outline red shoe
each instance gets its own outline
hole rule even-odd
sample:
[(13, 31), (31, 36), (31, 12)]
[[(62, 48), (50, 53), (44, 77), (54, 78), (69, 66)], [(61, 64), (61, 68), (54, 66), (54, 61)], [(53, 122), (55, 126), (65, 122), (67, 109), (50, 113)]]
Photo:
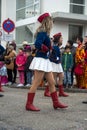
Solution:
[(4, 90), (0, 90), (0, 92), (4, 92)]
[(51, 97), (49, 90), (49, 86), (46, 86), (45, 93), (44, 91), (44, 96)]
[(61, 96), (65, 97), (70, 96), (64, 92), (63, 85), (59, 85), (59, 96)]
[(35, 111), (40, 111), (40, 109), (34, 106), (33, 103), (33, 98), (34, 100), (35, 93), (28, 93), (27, 101), (26, 106), (26, 110)]
[(54, 109), (61, 108), (67, 108), (68, 106), (59, 102), (58, 97), (58, 95), (56, 91), (52, 93), (51, 92), (52, 102), (53, 100), (53, 105)]

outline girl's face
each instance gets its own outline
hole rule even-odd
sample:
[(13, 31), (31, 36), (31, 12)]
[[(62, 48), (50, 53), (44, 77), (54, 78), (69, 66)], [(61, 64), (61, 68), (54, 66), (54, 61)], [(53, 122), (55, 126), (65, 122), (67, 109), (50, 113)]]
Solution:
[(70, 46), (70, 45), (67, 41), (66, 46)]
[(31, 52), (26, 52), (26, 56), (30, 56), (31, 54)]
[(20, 54), (23, 52), (20, 48), (19, 51)]
[(58, 42), (58, 45), (61, 46), (63, 42), (63, 37), (61, 36)]
[(69, 51), (70, 53), (70, 49), (68, 48), (64, 51), (68, 53)]
[(13, 50), (10, 48), (8, 48), (8, 52), (11, 52)]
[(61, 36), (59, 40), (60, 43), (64, 42), (63, 41), (63, 37)]

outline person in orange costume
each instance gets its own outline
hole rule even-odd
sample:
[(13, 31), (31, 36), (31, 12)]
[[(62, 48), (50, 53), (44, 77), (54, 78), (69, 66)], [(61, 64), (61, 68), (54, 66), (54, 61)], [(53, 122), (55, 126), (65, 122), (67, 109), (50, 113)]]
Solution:
[[(78, 45), (77, 50), (76, 48), (75, 62), (76, 65), (80, 64), (83, 68), (84, 70), (84, 65), (85, 53), (84, 49), (83, 38), (81, 37), (77, 37), (77, 40), (76, 41)], [(84, 88), (84, 74), (82, 75), (76, 75), (77, 87), (80, 88)]]

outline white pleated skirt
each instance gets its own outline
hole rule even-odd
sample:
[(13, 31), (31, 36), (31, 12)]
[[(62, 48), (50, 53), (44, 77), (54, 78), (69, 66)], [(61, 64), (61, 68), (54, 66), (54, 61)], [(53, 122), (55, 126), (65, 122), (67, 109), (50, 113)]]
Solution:
[(63, 69), (61, 63), (57, 64), (53, 62), (51, 62), (52, 64), (53, 71), (52, 72), (62, 73), (63, 71)]
[(53, 68), (52, 70), (52, 65), (49, 59), (40, 58), (38, 57), (34, 57), (34, 58), (31, 63), (29, 69), (33, 70), (37, 70), (47, 72), (52, 72)]

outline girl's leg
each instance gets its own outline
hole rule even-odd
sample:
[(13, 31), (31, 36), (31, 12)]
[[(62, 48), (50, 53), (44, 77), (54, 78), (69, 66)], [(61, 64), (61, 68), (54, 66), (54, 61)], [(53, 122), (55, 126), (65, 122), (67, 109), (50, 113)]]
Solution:
[(21, 71), (21, 83), (24, 84), (24, 71)]
[(21, 85), (21, 71), (17, 71), (19, 72), (19, 82)]
[(63, 96), (66, 97), (69, 95), (65, 93), (64, 90), (63, 83), (63, 79), (64, 75), (63, 72), (58, 74), (59, 80), (58, 86), (59, 88), (59, 96)]
[(71, 72), (69, 71), (67, 71), (67, 75), (68, 85), (71, 85), (69, 86), (70, 88), (72, 83), (71, 80)]
[(7, 70), (8, 78), (8, 82), (12, 82), (13, 78), (12, 74), (12, 70), (8, 69)]
[(63, 84), (64, 74), (63, 72), (59, 73), (57, 75), (59, 78), (58, 85), (62, 85)]
[(4, 92), (4, 89), (3, 91), (1, 83), (2, 77), (3, 76), (0, 76), (0, 92)]
[(45, 76), (47, 81), (48, 81), (49, 87), (51, 93), (51, 97), (53, 102), (53, 106), (55, 109), (60, 108), (66, 108), (68, 106), (66, 105), (65, 105), (59, 102), (58, 98), (58, 94), (57, 94), (55, 86), (55, 82), (54, 77), (52, 72), (49, 72), (48, 74), (47, 72)]
[(67, 86), (67, 74), (65, 70), (64, 73), (64, 85)]
[(27, 84), (31, 84), (32, 82), (32, 77), (33, 75), (31, 71), (30, 71), (26, 73), (27, 79)]
[(44, 96), (48, 97), (52, 96), (50, 94), (49, 88), (49, 85), (47, 81), (45, 84), (45, 87)]
[(17, 67), (15, 63), (14, 63), (13, 76), (13, 83), (17, 83), (16, 82), (17, 71)]
[(29, 77), (29, 72), (26, 72), (26, 84), (29, 84), (29, 79), (30, 75)]
[(32, 85), (32, 86), (29, 90), (29, 92), (34, 92), (35, 93), (37, 89), (37, 88), (41, 82), (44, 76), (44, 72), (40, 71), (37, 71), (37, 69), (34, 73), (34, 79)]
[(8, 81), (8, 80), (7, 76), (2, 76), (2, 84), (6, 84)]
[(34, 74), (34, 78), (33, 83), (30, 89), (28, 94), (26, 106), (26, 110), (36, 111), (40, 111), (40, 109), (36, 108), (33, 104), (33, 102), (36, 90), (37, 90), (37, 88), (42, 80), (44, 75), (44, 72), (40, 71), (38, 71), (36, 70)]
[(55, 85), (58, 87), (57, 81), (58, 83), (57, 79), (58, 81), (57, 77), (57, 73), (55, 71), (53, 74), (55, 81)]
[(48, 82), (49, 86), (49, 89), (51, 93), (56, 91), (55, 84), (55, 82), (54, 77), (52, 72), (49, 72), (45, 74), (45, 77)]
[[(47, 81), (47, 84), (45, 86), (46, 88), (45, 89), (44, 96), (49, 97), (50, 97), (49, 85)], [(54, 78), (55, 82), (56, 86), (57, 84), (57, 82), (56, 77), (57, 73), (53, 73)]]

